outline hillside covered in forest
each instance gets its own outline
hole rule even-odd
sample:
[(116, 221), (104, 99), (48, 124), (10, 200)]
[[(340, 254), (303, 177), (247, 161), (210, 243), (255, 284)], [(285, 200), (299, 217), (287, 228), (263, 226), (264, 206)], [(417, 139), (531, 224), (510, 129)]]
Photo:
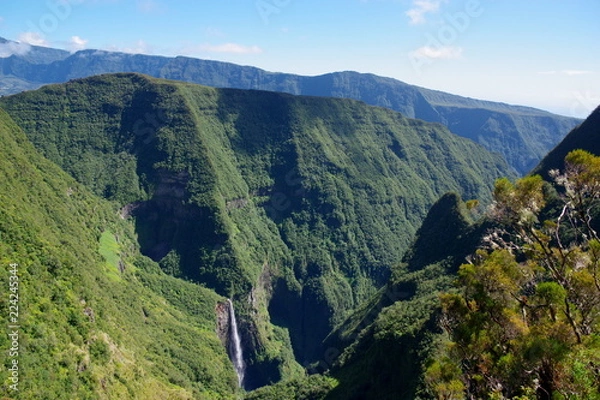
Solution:
[[(74, 80), (0, 98), (1, 171), (0, 234), (1, 284), (19, 296), (0, 298), (0, 323), (18, 330), (18, 340), (3, 335), (0, 348), (18, 347), (17, 354), (3, 352), (2, 395), (17, 399), (39, 398), (324, 399), (393, 399), (482, 397), (482, 393), (545, 399), (544, 393), (596, 396), (600, 390), (596, 352), (600, 312), (595, 234), (600, 175), (594, 148), (598, 110), (554, 150), (566, 163), (553, 165), (546, 181), (531, 175), (519, 180), (501, 156), (449, 131), (445, 125), (408, 118), (398, 112), (349, 99), (299, 96), (255, 90), (221, 89), (121, 72)], [(10, 388), (13, 361), (18, 360), (19, 393)], [(589, 152), (572, 153), (572, 140)], [(8, 320), (16, 303), (20, 307), (15, 321)], [(537, 170), (549, 169), (551, 154)]]
[[(226, 300), (209, 289), (165, 275), (156, 263), (140, 254), (133, 225), (118, 216), (115, 204), (99, 198), (37, 152), (20, 129), (4, 111), (0, 111), (1, 180), (0, 185), (0, 248), (2, 297), (0, 301), (0, 323), (14, 335), (1, 335), (2, 361), (0, 392), (4, 398), (29, 399), (99, 398), (202, 399), (234, 398), (238, 383), (225, 349), (215, 332), (215, 305)], [(18, 285), (12, 285), (16, 275)], [(15, 374), (14, 359), (18, 362)]]
[(335, 325), (388, 281), (393, 265), (401, 258), (431, 204), (442, 194), (452, 189), (469, 198), (489, 199), (489, 182), (511, 172), (502, 159), (470, 141), (454, 136), (442, 126), (409, 119), (387, 109), (370, 107), (352, 100), (299, 97), (276, 93), (213, 88), (153, 79), (133, 73), (94, 77), (3, 98), (0, 103), (44, 156), (59, 165), (92, 192), (119, 208), (121, 217), (133, 223), (141, 252), (155, 261), (171, 276), (203, 285), (234, 300), (247, 360), (247, 389), (297, 375), (300, 365), (307, 365), (321, 357), (321, 343)]

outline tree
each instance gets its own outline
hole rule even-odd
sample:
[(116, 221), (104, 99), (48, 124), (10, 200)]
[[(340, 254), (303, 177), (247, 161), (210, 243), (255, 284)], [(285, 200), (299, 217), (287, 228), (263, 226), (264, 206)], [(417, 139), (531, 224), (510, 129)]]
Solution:
[[(507, 179), (497, 181), (493, 192), (494, 202), (488, 214), (497, 224), (484, 239), (485, 245), (459, 269), (456, 291), (441, 295), (442, 310), (441, 323), (448, 339), (444, 349), (428, 368), (426, 380), (430, 391), (439, 399), (477, 398), (600, 399), (600, 242), (594, 224), (600, 201), (600, 158), (582, 150), (577, 150), (566, 155), (564, 172), (550, 171), (556, 186), (552, 187), (538, 176), (529, 176), (512, 183)], [(442, 365), (448, 373), (439, 373)]]

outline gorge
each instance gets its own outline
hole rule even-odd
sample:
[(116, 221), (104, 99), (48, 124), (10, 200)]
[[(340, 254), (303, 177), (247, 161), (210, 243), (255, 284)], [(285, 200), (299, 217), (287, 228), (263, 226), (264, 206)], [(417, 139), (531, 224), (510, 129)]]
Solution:
[[(479, 230), (470, 223), (490, 200), (494, 180), (514, 174), (501, 157), (439, 125), (407, 118), (398, 113), (348, 99), (325, 99), (259, 91), (220, 89), (151, 78), (140, 74), (110, 74), (77, 80), (0, 99), (0, 107), (7, 112), (2, 133), (18, 132), (6, 139), (4, 173), (19, 196), (2, 208), (3, 240), (32, 272), (27, 284), (55, 282), (32, 297), (32, 318), (24, 325), (39, 353), (29, 363), (46, 363), (69, 372), (51, 390), (59, 392), (62, 386), (101, 391), (108, 387), (115, 399), (125, 391), (151, 398), (173, 398), (231, 399), (248, 390), (248, 400), (277, 389), (310, 388), (311, 393), (328, 391), (332, 399), (360, 398), (364, 393), (385, 398), (385, 389), (411, 397), (419, 390), (422, 364), (435, 338), (437, 293), (448, 288), (458, 265), (477, 243)], [(42, 166), (35, 173), (13, 165), (28, 165), (27, 157)], [(14, 202), (27, 204), (33, 217), (23, 216)], [(331, 374), (305, 376), (328, 369)], [(59, 347), (53, 340), (53, 333), (61, 337)], [(45, 221), (44, 211), (58, 222)], [(63, 238), (53, 231), (67, 229)], [(18, 155), (21, 147), (27, 149), (27, 156)], [(468, 210), (460, 198), (471, 200)], [(215, 313), (220, 330), (215, 336)], [(139, 328), (140, 334), (122, 335)], [(88, 260), (78, 269), (76, 260)], [(30, 380), (43, 381), (42, 374)]]

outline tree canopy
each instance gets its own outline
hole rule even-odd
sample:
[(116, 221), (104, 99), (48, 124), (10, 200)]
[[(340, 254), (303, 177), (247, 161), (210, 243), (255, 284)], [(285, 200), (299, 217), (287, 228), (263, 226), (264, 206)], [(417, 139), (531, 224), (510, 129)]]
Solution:
[(600, 399), (600, 241), (594, 223), (600, 201), (600, 158), (582, 150), (574, 150), (566, 156), (564, 171), (551, 170), (554, 186), (544, 182), (540, 176), (528, 176), (513, 183), (506, 179), (497, 180), (493, 194), (495, 200), (488, 214), (497, 224), (484, 239), (485, 245), (460, 267), (456, 290), (441, 295), (442, 313), (440, 322), (448, 336), (444, 349), (429, 366), (426, 378), (429, 390), (439, 399), (487, 398), (494, 399), (516, 398), (521, 399)]

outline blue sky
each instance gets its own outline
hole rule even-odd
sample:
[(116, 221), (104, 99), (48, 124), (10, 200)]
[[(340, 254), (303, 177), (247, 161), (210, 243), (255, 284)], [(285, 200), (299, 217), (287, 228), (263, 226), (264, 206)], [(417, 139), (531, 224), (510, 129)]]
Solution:
[[(267, 70), (312, 75), (345, 70), (373, 73), (398, 79), (408, 83), (471, 97), (532, 106), (571, 116), (586, 117), (600, 102), (600, 55), (598, 44), (600, 34), (600, 1), (592, 0), (233, 0), (4, 0), (0, 6), (0, 36), (25, 43), (75, 50), (89, 48), (171, 56), (182, 55), (256, 66)], [(0, 47), (0, 56), (27, 49), (23, 47)]]

